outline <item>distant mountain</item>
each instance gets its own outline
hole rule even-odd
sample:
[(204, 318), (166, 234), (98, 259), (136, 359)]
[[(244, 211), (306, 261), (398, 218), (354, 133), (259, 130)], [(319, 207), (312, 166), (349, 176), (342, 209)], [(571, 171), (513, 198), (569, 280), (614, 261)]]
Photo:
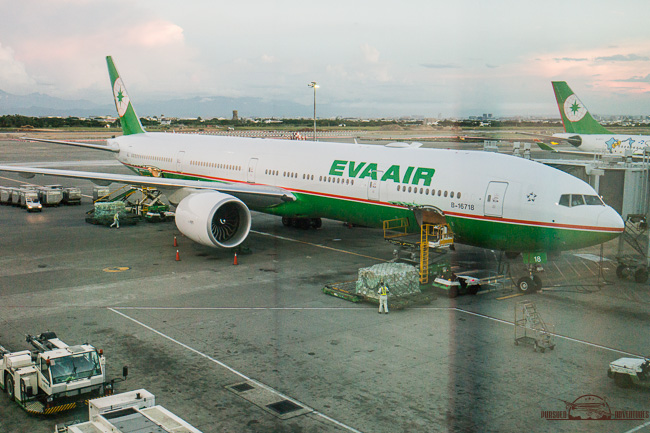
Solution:
[[(311, 117), (312, 107), (285, 101), (270, 101), (259, 98), (233, 98), (217, 96), (215, 97), (195, 97), (191, 98), (160, 101), (139, 101), (134, 104), (138, 115), (145, 116), (164, 115), (170, 117), (201, 117), (206, 118), (219, 117), (232, 118), (232, 110), (237, 110), (240, 117)], [(25, 95), (14, 95), (0, 90), (0, 115), (8, 115), (17, 114), (29, 116), (76, 116), (85, 117), (95, 115), (115, 115), (115, 108), (112, 103), (100, 104), (86, 100), (68, 100), (37, 93)], [(324, 105), (321, 109), (326, 110)]]
[(109, 114), (110, 105), (100, 105), (90, 101), (84, 100), (68, 100), (54, 97), (38, 93), (34, 93), (26, 95), (14, 95), (0, 90), (0, 115), (13, 114), (19, 114), (29, 116), (83, 116)]

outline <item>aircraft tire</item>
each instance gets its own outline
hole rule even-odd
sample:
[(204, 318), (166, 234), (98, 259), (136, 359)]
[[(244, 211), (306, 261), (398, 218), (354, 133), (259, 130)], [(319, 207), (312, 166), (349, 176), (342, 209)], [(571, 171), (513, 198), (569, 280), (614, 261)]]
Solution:
[(457, 297), (458, 295), (458, 287), (456, 286), (451, 286), (448, 291), (448, 297), (452, 299)]
[(616, 269), (616, 275), (618, 279), (622, 279), (624, 278), (624, 274), (626, 267), (624, 264), (619, 264)]
[(287, 227), (291, 225), (291, 222), (289, 217), (282, 216), (282, 222), (283, 226)]
[(476, 285), (469, 286), (468, 291), (469, 294), (472, 295), (477, 295), (477, 294), (480, 289), (480, 285), (476, 284)]
[(535, 291), (535, 286), (532, 279), (528, 277), (524, 277), (520, 279), (519, 279), (517, 283), (517, 287), (519, 291), (520, 292), (525, 294), (532, 293)]
[(535, 287), (534, 288), (536, 292), (542, 288), (542, 278), (537, 275), (533, 275), (532, 278), (533, 283)]
[(322, 227), (322, 219), (320, 218), (312, 218), (311, 221), (311, 225), (316, 229), (318, 229)]
[(637, 283), (645, 283), (648, 279), (648, 271), (645, 267), (641, 267), (636, 270), (634, 274), (634, 278)]
[(10, 400), (13, 401), (15, 398), (15, 391), (13, 378), (11, 375), (7, 375), (5, 383), (6, 391)]
[(632, 384), (632, 382), (631, 378), (627, 375), (626, 375), (619, 373), (615, 373), (614, 376), (614, 380), (616, 385), (621, 388), (630, 388)]

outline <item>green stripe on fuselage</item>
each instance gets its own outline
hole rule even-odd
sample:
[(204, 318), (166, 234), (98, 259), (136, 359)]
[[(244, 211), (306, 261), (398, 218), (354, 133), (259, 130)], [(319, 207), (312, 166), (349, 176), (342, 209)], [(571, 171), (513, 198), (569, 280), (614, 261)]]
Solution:
[[(548, 227), (526, 224), (509, 223), (493, 219), (484, 219), (480, 217), (446, 215), (447, 220), (455, 235), (456, 241), (460, 243), (498, 250), (531, 252), (572, 250), (599, 244), (615, 238), (619, 233), (600, 232), (585, 230)], [(341, 198), (303, 192), (293, 192), (296, 200), (265, 208), (250, 208), (253, 210), (280, 216), (315, 218), (326, 218), (353, 223), (361, 226), (382, 228), (383, 221), (401, 218), (409, 219), (409, 232), (416, 233), (420, 230), (414, 214), (408, 207), (375, 202)], [(200, 177), (165, 172), (163, 177), (191, 180), (207, 180)], [(151, 176), (150, 172), (144, 169), (136, 169), (139, 174)]]

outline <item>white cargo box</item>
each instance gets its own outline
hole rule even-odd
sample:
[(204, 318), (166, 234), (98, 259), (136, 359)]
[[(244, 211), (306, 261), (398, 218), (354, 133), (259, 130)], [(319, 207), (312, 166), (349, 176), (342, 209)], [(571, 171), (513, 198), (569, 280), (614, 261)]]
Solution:
[(89, 401), (89, 409), (90, 421), (79, 424), (67, 426), (67, 433), (132, 433), (136, 432), (159, 433), (203, 433), (171, 412), (160, 406), (155, 405), (155, 396), (143, 389), (123, 393)]
[(97, 415), (107, 412), (130, 407), (142, 408), (155, 406), (155, 396), (149, 392), (143, 389), (136, 390), (90, 400), (88, 404), (89, 410), (89, 419), (93, 419)]

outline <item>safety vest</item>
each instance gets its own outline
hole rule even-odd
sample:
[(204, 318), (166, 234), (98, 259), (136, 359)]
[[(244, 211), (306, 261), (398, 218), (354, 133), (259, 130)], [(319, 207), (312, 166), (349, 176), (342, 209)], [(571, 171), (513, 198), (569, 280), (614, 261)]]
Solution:
[(387, 295), (389, 290), (388, 289), (386, 285), (384, 285), (379, 288), (379, 293), (381, 296), (385, 296)]

